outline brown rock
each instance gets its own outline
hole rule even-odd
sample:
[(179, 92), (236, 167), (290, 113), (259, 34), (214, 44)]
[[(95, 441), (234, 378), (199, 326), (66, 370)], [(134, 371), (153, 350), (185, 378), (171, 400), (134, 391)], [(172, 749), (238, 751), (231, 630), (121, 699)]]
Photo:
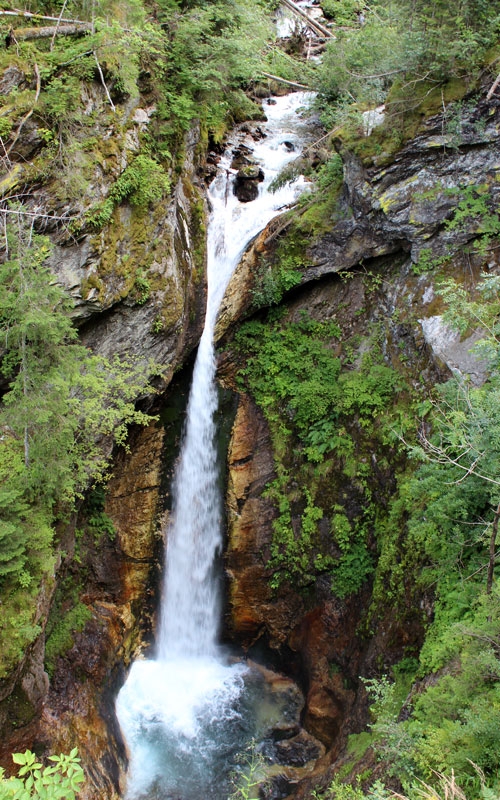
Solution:
[(105, 508), (116, 528), (116, 539), (107, 546), (100, 545), (97, 551), (89, 554), (88, 579), (83, 600), (92, 611), (92, 618), (81, 633), (75, 634), (73, 648), (58, 658), (49, 693), (38, 729), (37, 738), (46, 748), (46, 752), (67, 752), (77, 744), (87, 779), (84, 789), (79, 795), (84, 800), (117, 800), (122, 794), (126, 758), (114, 711), (113, 699), (122, 680), (123, 666), (142, 645), (140, 618), (148, 611), (147, 586), (154, 563), (156, 544), (158, 540), (158, 506), (163, 429), (153, 424), (134, 433), (130, 451), (121, 451), (116, 458)]
[(302, 601), (294, 594), (283, 594), (277, 603), (273, 598), (269, 583), (271, 575), (266, 567), (269, 553), (274, 512), (268, 500), (262, 496), (263, 490), (274, 474), (274, 468), (267, 425), (261, 413), (248, 397), (241, 397), (233, 427), (229, 453), (229, 475), (227, 500), (229, 525), (229, 541), (226, 564), (230, 579), (230, 627), (237, 639), (247, 646), (264, 634), (277, 647), (284, 643)]

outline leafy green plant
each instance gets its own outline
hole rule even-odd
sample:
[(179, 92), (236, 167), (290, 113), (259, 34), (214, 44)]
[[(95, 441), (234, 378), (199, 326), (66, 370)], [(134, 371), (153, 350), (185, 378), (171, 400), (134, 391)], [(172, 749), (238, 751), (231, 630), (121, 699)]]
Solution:
[(0, 796), (1, 800), (51, 800), (58, 798), (62, 800), (75, 800), (84, 780), (84, 775), (81, 767), (77, 747), (68, 754), (64, 754), (48, 756), (51, 766), (45, 766), (37, 759), (35, 754), (28, 750), (23, 753), (14, 753), (12, 757), (15, 764), (19, 765), (18, 777), (6, 778), (4, 769), (0, 768)]
[(256, 278), (256, 285), (252, 292), (252, 297), (254, 308), (269, 307), (278, 304), (285, 293), (300, 283), (302, 274), (302, 266), (301, 259), (290, 257), (280, 259), (277, 265), (265, 264), (259, 269)]
[(433, 257), (432, 248), (421, 248), (418, 255), (418, 261), (412, 265), (412, 270), (415, 275), (420, 275), (438, 269), (450, 260), (451, 254)]
[(168, 193), (170, 189), (170, 181), (162, 166), (147, 155), (138, 155), (125, 169), (111, 188), (107, 198), (89, 210), (86, 214), (87, 223), (91, 224), (94, 228), (99, 229), (109, 222), (115, 207), (126, 200), (133, 206), (145, 210), (152, 204), (161, 200), (162, 196)]
[[(320, 105), (324, 122), (329, 129), (343, 127), (343, 135), (350, 140), (363, 138), (360, 112), (386, 102), (386, 117), (380, 136), (372, 134), (373, 140), (367, 147), (374, 155), (376, 143), (380, 138), (382, 153), (396, 146), (411, 130), (415, 131), (419, 123), (416, 119), (414, 129), (410, 118), (416, 109), (437, 112), (441, 107), (448, 88), (450, 101), (459, 101), (477, 77), (487, 57), (488, 49), (496, 44), (498, 33), (499, 17), (485, 0), (466, 0), (458, 7), (448, 0), (410, 4), (385, 0), (361, 8), (352, 0), (328, 3), (326, 9), (334, 16), (344, 20), (343, 27), (335, 31), (335, 39), (329, 42), (319, 70)], [(363, 24), (356, 24), (357, 11), (362, 12)]]
[(256, 800), (260, 794), (259, 790), (262, 790), (266, 784), (266, 765), (263, 756), (256, 750), (255, 743), (251, 743), (241, 758), (241, 764), (238, 770), (234, 772), (232, 778), (233, 790), (229, 796), (229, 800)]

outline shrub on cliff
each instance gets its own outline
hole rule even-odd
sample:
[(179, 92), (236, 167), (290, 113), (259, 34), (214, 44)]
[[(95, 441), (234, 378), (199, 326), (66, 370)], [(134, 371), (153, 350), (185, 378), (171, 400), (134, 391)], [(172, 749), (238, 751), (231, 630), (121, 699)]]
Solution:
[(39, 631), (35, 618), (38, 588), (54, 566), (54, 524), (59, 519), (65, 519), (88, 484), (105, 479), (107, 460), (102, 445), (103, 439), (124, 443), (129, 423), (146, 424), (151, 418), (135, 408), (135, 400), (146, 388), (149, 375), (157, 369), (153, 365), (96, 356), (76, 341), (76, 333), (69, 316), (71, 304), (45, 263), (50, 251), (47, 239), (33, 234), (19, 209), (16, 226), (7, 230), (7, 259), (0, 267), (0, 328), (3, 347), (0, 357), (1, 370), (7, 385), (0, 408), (0, 590), (2, 594), (2, 618), (0, 622), (0, 677), (5, 675)]
[[(321, 66), (319, 87), (322, 100), (328, 103), (323, 112), (327, 124), (344, 123), (347, 109), (354, 103), (363, 108), (376, 106), (386, 100), (390, 90), (394, 87), (392, 102), (388, 109), (392, 114), (407, 113), (424, 104), (432, 90), (452, 81), (471, 85), (484, 63), (488, 49), (497, 43), (500, 26), (500, 13), (486, 0), (465, 0), (459, 3), (443, 0), (436, 2), (421, 0), (412, 4), (390, 0), (381, 0), (362, 8), (361, 22), (352, 20), (348, 27), (336, 31), (336, 38), (329, 43)], [(353, 10), (349, 1), (349, 7), (352, 19)]]

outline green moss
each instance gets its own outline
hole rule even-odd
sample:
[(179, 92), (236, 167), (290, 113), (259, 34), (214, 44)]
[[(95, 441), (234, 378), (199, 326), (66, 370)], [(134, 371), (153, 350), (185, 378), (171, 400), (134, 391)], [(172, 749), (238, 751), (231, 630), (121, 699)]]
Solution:
[(184, 308), (184, 293), (173, 278), (167, 278), (165, 282), (163, 304), (154, 324), (154, 332), (168, 332), (175, 328), (182, 320)]
[[(191, 241), (191, 246), (190, 250), (193, 260), (195, 269), (193, 277), (196, 283), (200, 282), (203, 278), (205, 269), (206, 247), (206, 215), (202, 192), (192, 183), (187, 176), (183, 176), (183, 183), (184, 192), (190, 203), (190, 219), (189, 230)], [(184, 241), (187, 249), (188, 243)], [(183, 221), (187, 222), (185, 216)]]
[(81, 602), (77, 602), (76, 604), (68, 609), (63, 605), (57, 609), (58, 622), (52, 626), (50, 633), (46, 641), (45, 654), (45, 667), (50, 676), (53, 676), (58, 657), (63, 655), (73, 646), (74, 642), (73, 634), (77, 632), (82, 631), (88, 621), (92, 618), (92, 614), (89, 608)]
[(3, 731), (6, 733), (9, 728), (12, 729), (22, 728), (30, 723), (35, 716), (38, 710), (34, 706), (20, 686), (16, 686), (13, 692), (4, 700), (0, 704), (0, 710), (5, 712), (7, 721), (7, 730)]
[(4, 582), (2, 589), (2, 611), (0, 623), (0, 679), (8, 677), (24, 655), (28, 647), (37, 637), (40, 633), (41, 629), (37, 621), (39, 590), (37, 585), (26, 586), (11, 584)]
[(101, 302), (104, 298), (105, 292), (105, 286), (103, 281), (98, 277), (97, 273), (91, 273), (87, 278), (83, 279), (80, 285), (80, 291), (83, 299), (87, 300), (91, 292), (96, 289), (98, 293), (98, 298)]
[(447, 106), (460, 100), (475, 87), (472, 83), (456, 78), (437, 86), (424, 81), (416, 83), (410, 96), (406, 84), (395, 82), (392, 87), (385, 103), (386, 111), (384, 122), (375, 128), (369, 136), (364, 136), (357, 127), (345, 127), (336, 134), (347, 149), (353, 151), (367, 166), (375, 161), (378, 167), (391, 163), (394, 154), (407, 142), (414, 138), (422, 131), (426, 119), (439, 113)]
[(0, 180), (0, 197), (7, 195), (18, 185), (24, 176), (25, 170), (21, 164), (14, 164), (5, 177)]

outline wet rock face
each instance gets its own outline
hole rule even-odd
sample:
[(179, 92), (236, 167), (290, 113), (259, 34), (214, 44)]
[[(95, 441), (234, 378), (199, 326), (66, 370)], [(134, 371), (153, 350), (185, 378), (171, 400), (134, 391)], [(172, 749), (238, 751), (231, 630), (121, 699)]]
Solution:
[[(258, 195), (258, 184), (264, 180), (264, 173), (261, 167), (255, 163), (252, 157), (252, 148), (241, 142), (233, 152), (233, 156), (231, 164), (231, 169), (236, 171), (236, 175), (233, 187), (233, 192), (240, 202), (245, 203), (250, 202), (256, 199)], [(245, 131), (240, 129), (240, 133)]]
[(282, 655), (286, 668), (301, 675), (309, 687), (305, 713), (306, 727), (321, 741), (331, 746), (338, 735), (346, 710), (353, 707), (354, 694), (344, 690), (339, 676), (329, 676), (329, 658), (342, 646), (346, 663), (350, 658), (353, 675), (360, 658), (356, 652), (355, 628), (358, 617), (354, 606), (347, 604), (340, 609), (326, 603), (307, 614), (304, 598), (291, 587), (284, 588), (277, 594), (270, 589), (271, 574), (265, 565), (269, 557), (274, 513), (267, 499), (262, 497), (263, 488), (275, 476), (266, 423), (252, 402), (245, 395), (240, 402), (234, 425), (229, 453), (229, 479), (228, 500), (230, 535), (227, 556), (227, 568), (230, 579), (230, 618), (228, 622), (234, 637), (248, 648), (261, 638)]
[(275, 743), (273, 750), (273, 756), (277, 763), (288, 766), (297, 767), (303, 767), (312, 761), (316, 761), (322, 754), (322, 749), (319, 742), (304, 731), (289, 739), (280, 741)]
[(247, 397), (241, 397), (233, 428), (229, 454), (229, 486), (227, 499), (230, 535), (226, 559), (226, 567), (230, 580), (230, 628), (240, 642), (248, 647), (266, 631), (273, 645), (278, 648), (285, 642), (293, 619), (304, 610), (300, 597), (291, 596), (278, 604), (274, 601), (269, 584), (269, 574), (265, 566), (269, 553), (272, 523), (275, 514), (268, 500), (262, 495), (266, 485), (272, 477), (274, 468), (267, 425), (261, 413)]
[(256, 703), (256, 718), (266, 720), (264, 727), (256, 736), (255, 749), (261, 760), (261, 768), (266, 780), (259, 788), (259, 797), (267, 800), (287, 797), (302, 777), (313, 770), (316, 761), (325, 754), (325, 745), (302, 728), (302, 713), (304, 706), (304, 697), (296, 683), (281, 673), (275, 672), (250, 661), (248, 664), (252, 674), (252, 679), (259, 687)]

